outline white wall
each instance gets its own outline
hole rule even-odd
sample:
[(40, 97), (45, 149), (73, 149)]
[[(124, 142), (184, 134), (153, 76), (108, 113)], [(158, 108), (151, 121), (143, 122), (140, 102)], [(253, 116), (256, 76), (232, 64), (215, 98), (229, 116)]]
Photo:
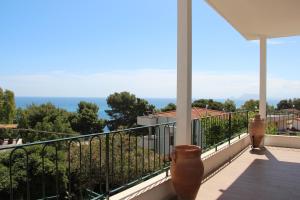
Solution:
[(267, 146), (283, 147), (290, 148), (299, 148), (300, 150), (300, 137), (298, 136), (293, 136), (275, 135), (265, 135), (264, 145), (265, 144)]

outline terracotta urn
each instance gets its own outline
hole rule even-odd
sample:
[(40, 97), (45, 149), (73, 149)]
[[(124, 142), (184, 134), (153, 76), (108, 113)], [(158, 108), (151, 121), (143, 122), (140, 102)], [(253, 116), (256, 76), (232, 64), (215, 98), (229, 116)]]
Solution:
[(261, 119), (259, 114), (257, 114), (254, 119), (251, 120), (249, 126), (249, 133), (253, 148), (257, 148), (261, 146), (260, 145), (264, 137), (265, 131), (265, 121), (262, 119)]
[(201, 148), (197, 146), (191, 145), (179, 145), (174, 147), (175, 149), (172, 154), (171, 171), (171, 179), (175, 190), (177, 194), (179, 199), (184, 200), (194, 200), (196, 197), (201, 184), (202, 178), (203, 178), (204, 168), (203, 163), (201, 159)]

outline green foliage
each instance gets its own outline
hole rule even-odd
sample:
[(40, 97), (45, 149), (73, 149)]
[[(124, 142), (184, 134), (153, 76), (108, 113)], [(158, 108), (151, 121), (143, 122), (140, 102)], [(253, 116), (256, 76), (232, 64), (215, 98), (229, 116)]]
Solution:
[(16, 108), (14, 94), (12, 91), (8, 90), (5, 90), (4, 93), (1, 87), (0, 90), (0, 123), (8, 124), (12, 124), (15, 118), (16, 110)]
[(71, 127), (71, 125), (69, 121), (70, 113), (62, 109), (56, 108), (53, 104), (49, 103), (46, 104), (38, 105), (33, 104), (29, 106), (25, 109), (18, 109), (17, 114), (17, 118), (18, 126), (19, 128), (32, 129), (46, 131), (55, 132), (72, 133), (74, 132)]
[(259, 100), (255, 100), (251, 99), (247, 101), (241, 106), (242, 109), (250, 111), (257, 111), (257, 110), (259, 107)]
[(276, 135), (278, 133), (278, 129), (276, 123), (274, 122), (268, 122), (267, 125), (266, 133), (272, 135)]
[(236, 110), (236, 105), (234, 101), (229, 99), (227, 99), (224, 103), (224, 110), (227, 112), (235, 112)]
[(200, 100), (196, 100), (192, 103), (192, 107), (195, 107), (206, 108), (206, 106), (208, 106), (207, 108), (210, 109), (222, 111), (224, 107), (224, 106), (221, 102), (215, 101), (212, 99), (198, 99)]
[(169, 104), (160, 110), (163, 112), (164, 112), (176, 110), (176, 105), (173, 103), (169, 103)]
[(4, 93), (2, 88), (0, 86), (0, 123), (3, 123), (4, 121), (4, 115), (3, 111), (4, 109), (3, 105), (4, 101)]
[[(7, 197), (8, 200), (9, 187), (10, 185), (9, 176), (9, 170), (8, 166), (4, 165), (1, 161), (0, 163), (0, 173), (1, 177), (0, 182), (0, 194), (2, 197), (3, 198)], [(0, 162), (2, 159), (3, 155), (2, 157), (0, 154)], [(17, 187), (14, 185), (17, 183), (14, 183), (13, 187)]]
[(99, 119), (98, 114), (99, 109), (97, 105), (92, 103), (84, 102), (80, 102), (76, 113), (68, 112), (66, 110), (57, 108), (52, 104), (50, 103), (38, 105), (33, 104), (29, 106), (25, 109), (18, 109), (16, 119), (18, 123), (18, 128), (29, 129), (52, 132), (67, 133), (71, 133), (79, 132), (84, 134), (88, 134), (98, 132), (102, 132), (105, 124), (103, 120)]
[[(128, 183), (157, 170), (160, 168), (159, 163), (159, 158), (162, 167), (163, 165), (162, 155), (161, 158), (151, 150), (145, 150), (143, 155), (143, 148), (139, 146), (141, 137), (131, 135), (129, 140), (129, 135), (125, 133), (121, 133), (112, 137), (112, 134), (109, 138), (109, 159), (110, 187), (111, 189), (120, 187), (126, 183)], [(80, 161), (79, 147), (74, 143), (71, 147), (71, 158), (72, 168), (71, 172), (73, 177), (72, 184), (73, 191), (71, 195), (74, 196), (82, 195), (78, 186), (80, 182), (82, 188), (89, 188), (96, 192), (105, 191), (106, 163), (106, 137), (101, 135), (101, 139), (97, 138), (93, 139), (91, 147), (88, 143), (82, 146), (82, 151), (81, 164)], [(154, 158), (156, 163), (154, 167)], [(90, 147), (92, 152), (90, 155)], [(92, 164), (90, 167), (90, 160)]]
[(285, 99), (280, 101), (277, 105), (277, 109), (280, 110), (285, 109), (289, 109), (294, 108), (300, 110), (300, 98), (294, 98), (293, 100), (291, 99)]
[(74, 130), (83, 134), (87, 134), (99, 132), (102, 132), (105, 125), (105, 121), (98, 118), (98, 113), (99, 109), (97, 105), (93, 103), (90, 103), (82, 101), (78, 104), (78, 108), (77, 113), (73, 114), (70, 118), (71, 123), (73, 130)]
[(205, 119), (201, 119), (201, 127), (203, 127), (203, 129), (205, 140), (205, 144), (204, 148), (209, 148), (214, 145), (217, 144), (222, 141), (225, 140), (228, 132), (228, 122), (225, 120), (221, 120), (220, 123), (215, 122), (217, 121), (212, 121), (208, 118), (203, 118)]
[(115, 93), (110, 95), (107, 99), (107, 103), (110, 108), (110, 110), (106, 110), (105, 112), (110, 116), (111, 120), (107, 121), (108, 128), (111, 130), (115, 130), (121, 127), (132, 127), (137, 124), (136, 123), (137, 116), (140, 116), (145, 115), (151, 113), (155, 110), (155, 106), (149, 104), (146, 100), (138, 98), (134, 95), (129, 93), (130, 92), (123, 92), (119, 93)]
[[(142, 133), (136, 132), (127, 133), (111, 134), (106, 141), (106, 135), (100, 135), (100, 141), (97, 136), (91, 142), (87, 139), (81, 139), (81, 146), (74, 140), (70, 146), (70, 161), (68, 158), (68, 145), (66, 146), (64, 142), (60, 142), (56, 143), (58, 150), (57, 159), (58, 167), (56, 171), (56, 153), (55, 146), (51, 144), (43, 150), (42, 145), (24, 147), (28, 155), (28, 175), (30, 182), (30, 187), (31, 199), (40, 199), (42, 195), (43, 157), (44, 154), (44, 174), (46, 186), (46, 196), (51, 196), (55, 194), (56, 190), (56, 177), (58, 177), (58, 188), (61, 198), (68, 196), (74, 199), (84, 199), (85, 193), (84, 189), (88, 188), (99, 193), (105, 192), (105, 183), (107, 162), (106, 157), (108, 152), (108, 159), (110, 189), (116, 188), (156, 171), (163, 166), (163, 156), (160, 156), (152, 150), (144, 149), (141, 147)], [(27, 176), (26, 155), (22, 149), (17, 149), (12, 156), (12, 166), (14, 199), (26, 199), (26, 180)], [(1, 199), (9, 199), (9, 190), (10, 186), (9, 175), (9, 158), (11, 150), (0, 152), (0, 193)], [(66, 193), (68, 182), (71, 187), (71, 193)], [(70, 162), (70, 174), (68, 174), (68, 168)], [(107, 140), (109, 146), (106, 146)]]
[[(246, 110), (254, 112), (258, 111), (259, 107), (259, 100), (255, 100), (251, 99), (247, 101), (240, 107), (244, 110)], [(275, 107), (271, 105), (271, 106), (267, 104), (267, 111), (270, 112), (274, 111), (275, 109)]]
[(295, 107), (293, 108), (300, 110), (300, 98), (296, 98), (294, 99), (293, 100), (293, 104)]
[(204, 135), (205, 139), (203, 140), (205, 140), (204, 144), (206, 145), (205, 148), (209, 148), (214, 145), (215, 145), (233, 138), (234, 137), (238, 134), (246, 132), (248, 124), (247, 121), (247, 113), (231, 113), (231, 114), (220, 116), (222, 117), (216, 116), (218, 117), (209, 117), (201, 118), (201, 130)]
[(267, 113), (270, 113), (275, 112), (275, 107), (272, 105), (268, 105), (267, 103)]
[[(31, 187), (30, 188), (31, 199), (37, 199), (41, 197), (42, 187), (43, 166), (42, 155), (44, 155), (44, 176), (48, 195), (54, 195), (56, 190), (56, 176), (58, 179), (58, 188), (61, 193), (66, 190), (67, 182), (65, 159), (65, 155), (63, 151), (58, 151), (57, 158), (57, 172), (56, 169), (56, 156), (55, 147), (51, 146), (47, 146), (44, 153), (41, 146), (33, 146), (26, 148), (28, 155), (28, 168), (26, 165), (26, 155), (24, 151), (20, 149), (15, 151), (12, 157), (12, 184), (14, 192), (14, 199), (26, 199), (26, 193), (27, 169)], [(0, 185), (0, 196), (4, 199), (8, 199), (9, 195), (9, 188), (10, 184), (9, 177), (9, 158), (11, 151), (7, 151), (5, 152), (1, 152), (0, 157), (0, 172), (1, 176)]]
[(293, 101), (290, 99), (287, 100), (286, 98), (285, 100), (281, 100), (277, 105), (277, 109), (281, 110), (282, 109), (288, 109), (293, 108)]
[(12, 91), (8, 90), (7, 89), (4, 93), (4, 100), (3, 104), (4, 112), (4, 119), (6, 120), (5, 123), (9, 124), (13, 123), (14, 117), (15, 119), (15, 112), (16, 108), (14, 94)]
[(29, 143), (33, 142), (40, 141), (52, 140), (64, 137), (67, 137), (71, 135), (76, 135), (74, 134), (70, 134), (51, 132), (41, 131), (29, 129), (0, 129), (0, 139), (5, 139), (9, 138), (16, 139), (20, 138), (22, 139), (22, 143)]

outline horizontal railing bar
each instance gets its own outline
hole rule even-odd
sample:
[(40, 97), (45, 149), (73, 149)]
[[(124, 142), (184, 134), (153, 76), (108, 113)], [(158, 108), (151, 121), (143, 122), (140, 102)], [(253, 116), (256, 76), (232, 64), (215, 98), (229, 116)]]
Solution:
[(210, 115), (206, 116), (203, 116), (198, 119), (194, 119), (192, 120), (196, 120), (208, 118), (212, 118), (217, 117), (224, 116), (232, 114), (244, 113), (244, 114), (250, 111), (244, 110), (241, 111), (227, 112), (223, 112), (225, 113), (209, 116)]
[(97, 196), (97, 197), (101, 195), (104, 196), (104, 194), (99, 194), (89, 189), (84, 189), (87, 191), (90, 193), (91, 193), (96, 196)]
[(53, 195), (55, 196), (51, 196), (43, 198), (37, 199), (38, 200), (44, 200), (57, 198), (59, 196)]
[(0, 150), (5, 150), (23, 147), (33, 146), (36, 145), (49, 144), (57, 142), (70, 141), (68, 140), (79, 139), (88, 138), (94, 136), (104, 136), (108, 134), (110, 135), (113, 134), (124, 132), (134, 131), (136, 130), (148, 128), (153, 127), (168, 125), (175, 124), (175, 122), (167, 122), (169, 123), (164, 123), (146, 126), (142, 126), (131, 128), (124, 129), (120, 129), (115, 131), (110, 131), (99, 133), (95, 133), (84, 135), (75, 136), (71, 137), (55, 139), (51, 140), (34, 142), (30, 143), (22, 144), (15, 145), (7, 147), (1, 147)]

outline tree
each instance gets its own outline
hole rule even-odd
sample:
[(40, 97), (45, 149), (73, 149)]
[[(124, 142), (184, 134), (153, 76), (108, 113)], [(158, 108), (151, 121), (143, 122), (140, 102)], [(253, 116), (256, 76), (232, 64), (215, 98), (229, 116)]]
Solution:
[(300, 98), (297, 98), (293, 99), (293, 102), (294, 108), (300, 110)]
[(107, 99), (107, 103), (110, 108), (110, 110), (106, 110), (105, 112), (110, 116), (111, 120), (107, 121), (107, 125), (110, 130), (114, 130), (119, 128), (122, 127), (131, 127), (135, 125), (136, 125), (137, 116), (147, 115), (145, 114), (153, 113), (156, 107), (150, 104), (144, 99), (137, 98), (134, 94), (130, 94), (129, 92), (122, 92), (120, 93), (115, 93), (110, 95)]
[(279, 110), (284, 109), (288, 109), (293, 108), (293, 102), (290, 98), (289, 100), (285, 99), (283, 100), (281, 100), (277, 105), (277, 109)]
[(29, 124), (28, 124), (29, 122), (28, 117), (28, 113), (27, 109), (18, 108), (16, 111), (16, 120), (18, 124), (18, 127), (23, 128), (30, 128)]
[(236, 105), (234, 101), (229, 99), (227, 99), (224, 103), (224, 110), (227, 112), (235, 112), (236, 110)]
[(57, 108), (52, 104), (50, 103), (46, 103), (48, 104), (37, 105), (33, 104), (29, 106), (25, 109), (18, 109), (16, 118), (18, 123), (18, 127), (21, 128), (26, 128), (39, 130), (44, 131), (58, 132), (67, 133), (72, 133), (74, 132), (71, 127), (71, 125), (69, 121), (70, 113), (65, 110)]
[[(45, 180), (45, 192), (48, 197), (56, 193), (56, 179), (58, 184), (59, 199), (92, 199), (83, 189), (87, 188), (92, 191), (102, 194), (106, 187), (105, 182), (106, 173), (105, 168), (107, 167), (106, 156), (112, 159), (108, 159), (110, 174), (110, 178), (109, 183), (111, 188), (118, 188), (127, 183), (133, 182), (141, 177), (157, 171), (164, 166), (164, 156), (159, 155), (158, 150), (154, 151), (150, 149), (147, 150), (147, 160), (145, 156), (144, 149), (135, 141), (139, 141), (144, 138), (138, 133), (130, 133), (121, 132), (111, 137), (106, 137), (105, 135), (101, 135), (90, 140), (80, 139), (74, 141), (68, 145), (64, 145), (66, 141), (54, 142), (43, 149), (45, 144), (40, 145), (26, 146), (21, 149), (17, 150), (13, 153), (11, 163), (10, 156), (11, 151), (5, 151), (0, 153), (0, 195), (1, 199), (9, 199), (10, 195), (10, 178), (9, 173), (11, 167), (12, 177), (12, 188), (14, 192), (14, 199), (26, 199), (27, 192), (26, 189), (26, 171), (28, 168), (28, 176), (30, 183), (30, 193), (31, 199), (42, 199), (42, 183), (43, 177)], [(28, 167), (26, 164), (26, 155), (28, 155)], [(72, 188), (69, 194), (67, 185)], [(107, 151), (106, 141), (108, 143), (109, 151)], [(82, 145), (77, 145), (79, 140)]]
[(163, 112), (172, 111), (172, 110), (176, 110), (176, 105), (173, 103), (169, 103), (169, 104), (160, 110)]
[(275, 107), (272, 105), (268, 105), (267, 103), (267, 113), (273, 113), (275, 111)]
[[(41, 177), (44, 176), (47, 190), (48, 194), (56, 194), (56, 185), (51, 183), (55, 183), (57, 177), (58, 183), (58, 192), (63, 194), (67, 187), (67, 173), (66, 156), (64, 151), (58, 150), (56, 158), (55, 147), (49, 145), (43, 153), (42, 146), (32, 146), (25, 148), (28, 156), (28, 167), (26, 164), (26, 156), (24, 151), (20, 150), (15, 151), (12, 157), (12, 163), (11, 167), (12, 173), (12, 188), (14, 191), (14, 199), (26, 199), (26, 171), (27, 169), (29, 174), (30, 180), (30, 184), (35, 187), (30, 188), (31, 199), (40, 199), (42, 195), (42, 190)], [(10, 191), (10, 181), (9, 177), (10, 163), (10, 155), (11, 151), (7, 151), (5, 152), (1, 152), (0, 157), (0, 172), (1, 176), (0, 185), (0, 193), (1, 199), (9, 199)], [(43, 160), (42, 159), (42, 155), (44, 155), (44, 170), (42, 167)], [(56, 162), (57, 164), (57, 172), (56, 169)]]
[(4, 120), (3, 119), (4, 115), (3, 110), (4, 110), (3, 106), (4, 100), (4, 93), (2, 88), (0, 86), (0, 123), (3, 123)]
[(7, 89), (4, 93), (3, 97), (2, 110), (2, 120), (4, 123), (9, 124), (13, 123), (13, 121), (15, 117), (16, 112), (16, 108), (14, 94), (12, 91), (8, 90)]
[[(105, 155), (108, 155), (109, 159), (108, 161), (110, 170), (112, 170), (112, 175), (110, 179), (110, 188), (118, 188), (127, 183), (137, 180), (144, 175), (152, 173), (158, 170), (163, 166), (158, 163), (164, 164), (164, 157), (158, 151), (158, 146), (155, 152), (152, 148), (147, 150), (147, 158), (145, 155), (143, 147), (135, 141), (140, 141), (144, 138), (140, 135), (140, 137), (138, 132), (131, 132), (131, 135), (126, 132), (120, 132), (109, 137), (108, 142), (110, 151), (106, 152), (106, 139), (102, 136), (100, 140), (96, 138), (88, 145), (82, 145), (81, 152), (82, 150), (81, 159), (80, 160), (79, 147), (74, 142), (71, 146), (71, 153), (70, 157), (72, 174), (76, 181), (70, 184), (81, 186), (77, 183), (80, 183), (82, 188), (93, 188), (93, 191), (99, 192), (99, 186), (102, 187), (102, 191), (105, 191), (105, 181), (99, 181), (99, 179), (105, 180), (104, 177), (106, 176), (105, 171), (106, 166)], [(92, 158), (92, 167), (89, 166), (90, 158), (90, 154)], [(80, 164), (80, 161), (87, 164)], [(92, 172), (90, 174), (86, 172)]]
[[(247, 101), (241, 106), (241, 109), (253, 112), (256, 112), (259, 108), (259, 100), (255, 100), (251, 99)], [(267, 104), (266, 107), (266, 109), (267, 113), (271, 113), (275, 111), (275, 107), (272, 105)]]
[(242, 109), (250, 111), (256, 111), (259, 107), (259, 100), (255, 100), (251, 99), (247, 101), (241, 106)]
[[(233, 113), (224, 115), (220, 117), (221, 116), (214, 116), (200, 119), (201, 127), (200, 135), (201, 133), (204, 138), (204, 142), (205, 148), (208, 148), (219, 143), (234, 137), (241, 133), (243, 133), (247, 130), (248, 122), (248, 118), (246, 114), (248, 114), (245, 112), (240, 112), (236, 113)], [(229, 119), (229, 115), (231, 116)]]
[(104, 120), (99, 119), (98, 114), (99, 108), (96, 104), (87, 102), (81, 101), (78, 105), (77, 113), (72, 115), (70, 118), (71, 118), (71, 123), (73, 130), (80, 133), (87, 134), (99, 132), (102, 132), (105, 125)]
[(192, 107), (195, 107), (206, 108), (206, 106), (210, 109), (222, 111), (224, 107), (222, 103), (220, 102), (215, 101), (212, 99), (197, 99), (199, 100), (195, 100), (192, 104)]

